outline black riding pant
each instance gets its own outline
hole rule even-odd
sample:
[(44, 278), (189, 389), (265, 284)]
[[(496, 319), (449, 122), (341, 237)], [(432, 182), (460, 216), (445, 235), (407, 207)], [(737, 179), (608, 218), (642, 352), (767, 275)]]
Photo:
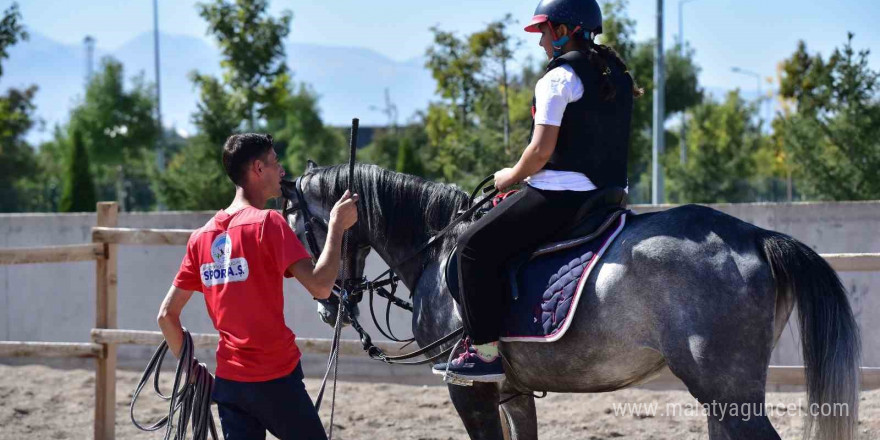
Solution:
[(212, 397), (217, 404), (223, 433), (226, 440), (242, 440), (265, 439), (267, 430), (277, 438), (283, 440), (326, 440), (326, 435), (321, 421), (303, 383), (303, 373), (301, 365), (297, 365), (294, 371), (288, 375), (277, 379), (261, 382), (241, 382), (216, 378)]
[(532, 251), (570, 224), (572, 217), (586, 200), (592, 195), (594, 191), (550, 191), (537, 189), (526, 185), (524, 189), (507, 198), (468, 228), (458, 241), (459, 275), (463, 316), (466, 329), (474, 344), (482, 344), (497, 341), (500, 335), (504, 304), (509, 291), (506, 268), (514, 257), (524, 252)]

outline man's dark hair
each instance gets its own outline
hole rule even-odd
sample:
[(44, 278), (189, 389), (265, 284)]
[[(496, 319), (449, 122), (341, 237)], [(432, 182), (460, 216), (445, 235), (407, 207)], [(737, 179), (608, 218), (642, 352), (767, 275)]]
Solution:
[(228, 177), (239, 187), (243, 184), (246, 170), (254, 160), (262, 157), (274, 148), (273, 138), (269, 134), (247, 133), (244, 134), (236, 134), (229, 137), (224, 145), (222, 158), (223, 166)]

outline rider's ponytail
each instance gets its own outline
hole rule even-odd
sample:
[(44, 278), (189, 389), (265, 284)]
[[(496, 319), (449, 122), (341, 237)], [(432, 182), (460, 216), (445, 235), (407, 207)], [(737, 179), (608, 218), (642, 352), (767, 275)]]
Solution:
[(616, 95), (616, 88), (612, 80), (610, 73), (609, 62), (614, 63), (629, 77), (632, 83), (632, 93), (635, 98), (641, 97), (644, 93), (644, 89), (639, 87), (636, 82), (625, 63), (618, 53), (611, 47), (593, 42), (588, 33), (584, 32), (577, 32), (575, 35), (576, 40), (585, 48), (590, 57), (591, 63), (600, 75), (601, 79), (599, 94), (600, 99), (607, 101), (613, 100)]

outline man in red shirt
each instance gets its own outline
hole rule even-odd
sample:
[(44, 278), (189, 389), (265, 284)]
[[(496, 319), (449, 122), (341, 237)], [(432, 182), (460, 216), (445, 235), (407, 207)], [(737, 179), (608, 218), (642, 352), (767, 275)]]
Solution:
[(180, 354), (183, 338), (180, 313), (194, 291), (203, 292), (211, 320), (221, 336), (216, 352), (217, 364), (213, 398), (217, 403), (224, 436), (227, 440), (248, 439), (265, 439), (267, 430), (280, 439), (325, 439), (326, 435), (313, 403), (305, 390), (300, 362), (301, 354), (295, 343), (295, 335), (284, 323), (282, 277), (294, 277), (318, 300), (329, 296), (339, 268), (343, 233), (357, 221), (356, 195), (345, 194), (332, 208), (327, 239), (321, 255), (315, 264), (282, 216), (274, 210), (262, 210), (268, 200), (281, 195), (280, 182), (285, 173), (278, 159), (271, 136), (259, 134), (231, 135), (223, 149), (223, 163), (226, 173), (236, 186), (236, 195), (230, 206), (220, 211), (204, 226), (191, 234), (183, 261), (169, 291), (161, 305), (157, 320), (169, 347), (176, 356)]

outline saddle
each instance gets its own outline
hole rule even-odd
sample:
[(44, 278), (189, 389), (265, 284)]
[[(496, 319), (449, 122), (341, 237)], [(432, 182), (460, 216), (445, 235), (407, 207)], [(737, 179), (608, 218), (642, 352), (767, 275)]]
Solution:
[[(611, 226), (617, 225), (619, 217), (626, 211), (627, 201), (627, 193), (623, 188), (615, 187), (601, 188), (581, 206), (568, 225), (552, 236), (547, 243), (536, 249), (525, 250), (520, 254), (514, 257), (508, 265), (507, 270), (511, 295), (515, 301), (519, 296), (519, 285), (517, 279), (526, 264), (537, 257), (555, 253), (583, 245), (605, 234)], [(449, 255), (446, 260), (445, 275), (447, 286), (454, 299), (460, 303), (460, 291), (458, 273), (457, 247)]]

